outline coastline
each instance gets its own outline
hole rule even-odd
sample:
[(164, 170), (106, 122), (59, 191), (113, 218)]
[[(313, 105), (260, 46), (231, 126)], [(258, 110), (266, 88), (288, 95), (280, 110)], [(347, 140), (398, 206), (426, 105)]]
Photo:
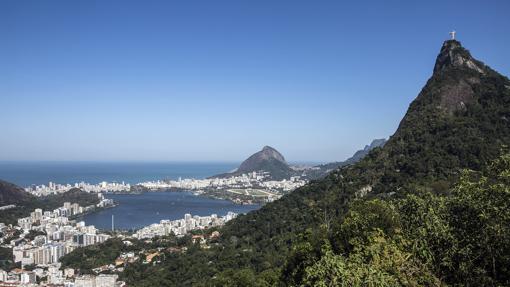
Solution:
[(188, 192), (196, 196), (212, 199), (222, 200), (226, 200), (231, 202), (237, 205), (252, 205), (254, 204), (259, 205), (263, 205), (268, 202), (263, 200), (255, 197), (246, 198), (242, 198), (231, 193), (229, 193), (224, 190), (218, 190), (226, 195), (232, 195), (230, 196), (219, 196), (208, 190), (200, 192), (201, 191), (192, 190), (184, 188), (163, 188), (161, 189), (149, 189), (141, 191), (118, 191), (105, 193), (103, 194), (126, 195), (140, 195), (145, 193), (156, 192), (174, 192), (179, 193), (184, 192)]
[(87, 211), (80, 214), (69, 216), (69, 220), (73, 220), (77, 221), (83, 217), (87, 215), (92, 214), (105, 210), (113, 208), (118, 206), (119, 204), (114, 202), (114, 204), (112, 205), (107, 206), (103, 207), (95, 207), (92, 209)]

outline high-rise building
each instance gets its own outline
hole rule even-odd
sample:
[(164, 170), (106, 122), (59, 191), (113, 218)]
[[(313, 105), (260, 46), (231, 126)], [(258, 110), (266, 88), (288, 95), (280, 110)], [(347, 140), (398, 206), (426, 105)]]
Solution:
[(118, 278), (118, 275), (114, 274), (113, 275), (101, 274), (96, 277), (96, 287), (115, 287), (116, 282)]
[(75, 283), (74, 286), (77, 287), (96, 287), (96, 280), (95, 276), (89, 275), (85, 275), (78, 277), (75, 279)]
[(36, 283), (36, 274), (33, 272), (23, 272), (22, 274), (21, 272), (20, 280), (22, 284), (32, 284)]

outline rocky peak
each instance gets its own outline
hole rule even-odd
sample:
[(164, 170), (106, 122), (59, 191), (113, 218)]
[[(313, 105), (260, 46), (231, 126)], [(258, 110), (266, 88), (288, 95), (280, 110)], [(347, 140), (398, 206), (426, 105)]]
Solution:
[(269, 146), (264, 146), (263, 148), (258, 154), (260, 158), (265, 159), (273, 158), (277, 160), (282, 162), (286, 162), (285, 159), (281, 153), (280, 153), (275, 149)]
[(440, 52), (437, 57), (436, 62), (434, 68), (434, 73), (444, 71), (450, 68), (468, 68), (476, 71), (480, 73), (485, 73), (485, 65), (478, 61), (473, 58), (468, 50), (464, 49), (459, 41), (455, 40), (448, 40), (444, 42)]
[(236, 170), (229, 173), (222, 174), (211, 177), (213, 178), (222, 177), (220, 178), (235, 176), (252, 172), (264, 171), (269, 173), (270, 177), (275, 180), (287, 179), (291, 176), (295, 174), (294, 170), (289, 166), (282, 154), (275, 149), (269, 146), (264, 146), (261, 150), (253, 154), (248, 158), (244, 161), (241, 164)]

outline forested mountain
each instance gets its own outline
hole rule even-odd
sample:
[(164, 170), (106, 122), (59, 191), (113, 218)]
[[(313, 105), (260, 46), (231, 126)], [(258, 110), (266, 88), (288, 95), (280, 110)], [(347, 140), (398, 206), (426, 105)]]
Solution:
[(34, 197), (21, 188), (14, 184), (1, 180), (0, 181), (0, 206), (11, 205), (21, 205), (34, 199)]
[[(510, 284), (510, 208), (510, 157), (506, 155), (497, 159), (510, 141), (510, 81), (474, 58), (455, 39), (444, 42), (436, 61), (432, 76), (408, 110), (395, 133), (382, 148), (375, 149), (357, 163), (336, 170), (323, 179), (314, 181), (274, 202), (228, 223), (221, 231), (221, 238), (209, 249), (191, 248), (184, 254), (166, 256), (161, 265), (153, 266), (136, 264), (128, 267), (122, 276), (135, 286), (399, 286), (437, 286), (441, 285), (490, 286)], [(463, 173), (465, 169), (477, 171)]]

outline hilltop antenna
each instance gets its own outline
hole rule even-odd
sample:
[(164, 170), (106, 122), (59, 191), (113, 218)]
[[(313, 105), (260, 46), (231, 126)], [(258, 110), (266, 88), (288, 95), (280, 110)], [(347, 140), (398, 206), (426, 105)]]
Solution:
[(112, 232), (114, 232), (114, 216), (112, 213)]
[(456, 31), (452, 31), (448, 33), (451, 35), (451, 40), (455, 40), (455, 37)]

